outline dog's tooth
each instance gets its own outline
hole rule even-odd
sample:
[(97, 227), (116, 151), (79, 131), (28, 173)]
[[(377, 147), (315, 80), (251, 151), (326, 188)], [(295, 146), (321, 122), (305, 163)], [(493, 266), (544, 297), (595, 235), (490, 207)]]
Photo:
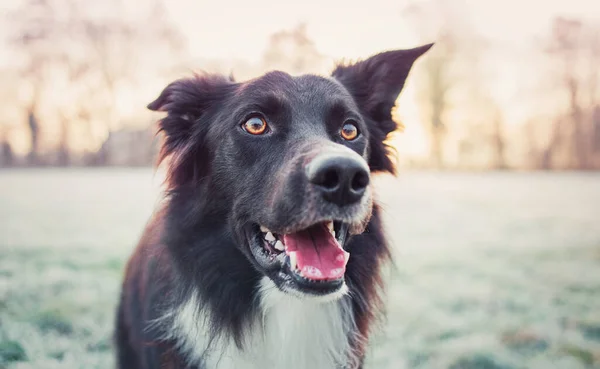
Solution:
[(329, 228), (330, 232), (334, 232), (334, 226), (332, 221), (331, 221), (327, 223), (327, 227)]
[(268, 230), (265, 236), (265, 240), (270, 241), (268, 242), (275, 241), (275, 239), (274, 235), (270, 232)]
[(290, 264), (292, 272), (293, 271), (296, 269), (297, 261), (297, 256), (295, 251), (288, 253), (290, 260)]
[(270, 232), (266, 227), (262, 226), (260, 226), (260, 230), (263, 234), (264, 233)]
[(284, 250), (284, 246), (282, 242), (278, 240), (277, 241), (274, 246), (274, 248), (280, 251), (283, 251)]

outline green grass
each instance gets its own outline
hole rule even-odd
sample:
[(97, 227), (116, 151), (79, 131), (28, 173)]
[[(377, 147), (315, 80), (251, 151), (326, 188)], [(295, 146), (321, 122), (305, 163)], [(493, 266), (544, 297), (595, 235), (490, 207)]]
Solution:
[[(387, 318), (372, 337), (365, 369), (600, 369), (600, 233), (597, 227), (600, 177), (515, 175), (461, 178), (450, 174), (401, 175), (401, 179), (376, 193), (387, 198), (388, 232), (394, 242), (397, 264), (386, 294)], [(135, 244), (155, 202), (157, 194), (150, 191), (151, 172), (99, 170), (43, 173), (44, 186), (39, 186), (40, 175), (30, 172), (0, 174), (0, 369), (114, 369), (113, 329), (115, 312), (125, 262)], [(485, 197), (487, 207), (472, 206)]]
[(87, 250), (76, 249), (50, 253), (41, 248), (37, 254), (32, 247), (26, 250), (14, 250), (0, 258), (0, 283), (8, 288), (0, 295), (0, 342), (1, 364), (8, 369), (66, 368), (70, 369), (99, 368), (114, 368), (114, 362), (112, 342), (114, 314), (121, 278), (125, 254), (118, 255)]
[(14, 362), (23, 361), (27, 360), (27, 356), (24, 349), (18, 342), (12, 341), (6, 341), (0, 342), (0, 363), (7, 363)]

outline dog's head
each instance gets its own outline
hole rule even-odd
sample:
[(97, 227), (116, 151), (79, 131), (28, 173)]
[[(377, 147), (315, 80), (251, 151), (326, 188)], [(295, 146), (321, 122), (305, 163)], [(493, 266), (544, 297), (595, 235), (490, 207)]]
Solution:
[(372, 210), (371, 174), (380, 171), (395, 171), (384, 140), (396, 127), (391, 111), (415, 60), (432, 46), (428, 45), (417, 48), (385, 52), (354, 64), (338, 66), (329, 78), (310, 75), (294, 77), (282, 72), (272, 72), (241, 84), (220, 75), (202, 75), (172, 82), (148, 108), (169, 113), (159, 124), (165, 135), (161, 158), (169, 158), (167, 183), (173, 192), (187, 187), (190, 204), (203, 203), (204, 211), (225, 222), (239, 249), (257, 270), (270, 278), (281, 290), (296, 294), (337, 296), (345, 292), (344, 274), (349, 255), (343, 248), (350, 237), (364, 231)]

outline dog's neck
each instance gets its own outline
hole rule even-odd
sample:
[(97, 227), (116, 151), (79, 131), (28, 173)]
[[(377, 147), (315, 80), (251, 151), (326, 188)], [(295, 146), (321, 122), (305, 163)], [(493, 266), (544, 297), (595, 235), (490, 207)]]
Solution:
[(248, 322), (242, 336), (243, 349), (238, 348), (233, 340), (224, 335), (213, 341), (205, 323), (209, 318), (203, 306), (201, 297), (196, 292), (175, 311), (171, 336), (178, 344), (180, 350), (190, 363), (209, 369), (234, 369), (284, 368), (293, 369), (337, 368), (355, 368), (351, 341), (355, 339), (356, 330), (352, 313), (350, 299), (346, 296), (334, 301), (321, 301), (299, 298), (280, 291), (269, 278), (264, 277), (257, 288), (260, 301), (259, 313), (252, 322)]

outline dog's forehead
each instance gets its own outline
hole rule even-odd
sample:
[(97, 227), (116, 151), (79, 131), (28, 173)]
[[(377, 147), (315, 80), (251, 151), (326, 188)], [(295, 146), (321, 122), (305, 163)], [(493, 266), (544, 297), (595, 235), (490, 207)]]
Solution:
[(292, 76), (284, 72), (275, 71), (266, 74), (252, 81), (244, 86), (244, 90), (254, 97), (278, 100), (281, 103), (295, 104), (299, 102), (309, 103), (314, 106), (317, 105), (325, 105), (332, 102), (339, 103), (341, 100), (353, 106), (354, 102), (350, 94), (341, 84), (331, 77), (324, 77), (310, 74), (298, 76)]

